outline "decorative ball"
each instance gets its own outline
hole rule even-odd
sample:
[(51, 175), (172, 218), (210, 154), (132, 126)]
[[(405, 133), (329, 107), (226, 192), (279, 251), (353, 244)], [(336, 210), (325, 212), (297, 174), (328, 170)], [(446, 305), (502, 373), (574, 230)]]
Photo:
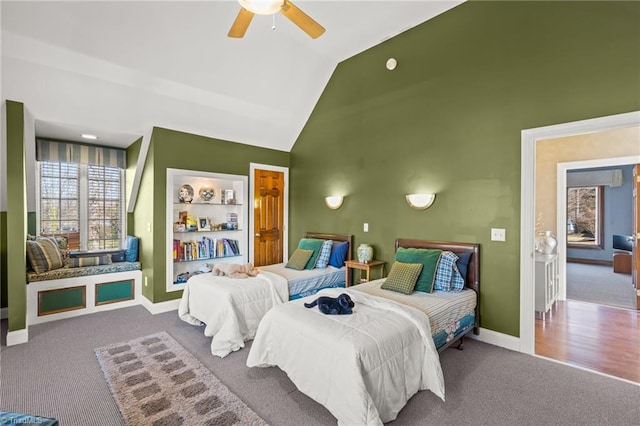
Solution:
[(214, 187), (210, 186), (204, 186), (199, 189), (199, 196), (206, 202), (208, 202), (212, 200), (215, 196), (215, 191)]

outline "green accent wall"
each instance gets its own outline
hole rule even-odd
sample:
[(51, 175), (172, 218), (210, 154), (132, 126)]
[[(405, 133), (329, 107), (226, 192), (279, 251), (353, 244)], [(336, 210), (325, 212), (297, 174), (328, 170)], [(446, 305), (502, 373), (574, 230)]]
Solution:
[[(640, 110), (640, 2), (478, 2), (470, 1), (338, 65), (291, 153), (290, 184), (290, 247), (294, 247), (305, 231), (354, 233), (356, 247), (362, 242), (373, 244), (375, 258), (386, 261), (388, 272), (394, 256), (394, 240), (399, 237), (480, 243), (481, 247), (481, 327), (510, 335), (519, 336), (521, 130)], [(436, 192), (435, 204), (423, 212), (410, 209), (404, 199), (405, 193)], [(332, 211), (324, 206), (325, 195), (346, 195), (343, 207)], [(506, 242), (490, 242), (490, 228), (506, 228)], [(396, 71), (388, 71), (384, 65), (391, 56), (398, 60)], [(363, 223), (369, 223), (369, 233), (363, 233)]]
[(6, 308), (8, 305), (7, 301), (8, 295), (8, 290), (7, 285), (8, 281), (7, 272), (7, 242), (6, 238), (7, 232), (7, 215), (5, 211), (2, 212), (0, 212), (0, 303), (1, 301), (0, 308)]
[(26, 328), (26, 235), (27, 218), (26, 211), (25, 162), (24, 121), (24, 107), (22, 103), (11, 101), (6, 101), (6, 116), (7, 146), (6, 150), (7, 178), (7, 192), (12, 195), (7, 197), (6, 232), (7, 247), (11, 247), (6, 256), (7, 282), (7, 302), (10, 307), (8, 322), (8, 331), (18, 331)]
[[(140, 258), (143, 270), (143, 276), (147, 277), (149, 287), (144, 287), (144, 277), (142, 290), (144, 296), (155, 303), (171, 300), (181, 297), (182, 291), (166, 293), (166, 168), (182, 169), (249, 176), (251, 163), (257, 163), (283, 167), (289, 167), (289, 153), (282, 151), (258, 147), (160, 128), (154, 128), (152, 134), (134, 214), (136, 236), (140, 237)], [(151, 225), (152, 232), (147, 232), (147, 223)]]

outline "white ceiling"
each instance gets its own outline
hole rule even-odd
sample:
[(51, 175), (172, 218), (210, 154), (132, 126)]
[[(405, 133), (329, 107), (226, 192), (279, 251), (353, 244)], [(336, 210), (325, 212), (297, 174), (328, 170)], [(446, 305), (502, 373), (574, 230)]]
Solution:
[(287, 151), (291, 149), (338, 63), (458, 5), (464, 1), (322, 1), (296, 0), (296, 5), (326, 28), (326, 33), (314, 41), (281, 14), (275, 15), (276, 30), (272, 30), (272, 17), (256, 15), (243, 39), (231, 39), (226, 35), (240, 7), (236, 1), (11, 1), (1, 0), (2, 49), (1, 64), (2, 98), (23, 102), (36, 120), (37, 135), (77, 141), (81, 132), (98, 134), (102, 145), (126, 147), (156, 126), (227, 140)]

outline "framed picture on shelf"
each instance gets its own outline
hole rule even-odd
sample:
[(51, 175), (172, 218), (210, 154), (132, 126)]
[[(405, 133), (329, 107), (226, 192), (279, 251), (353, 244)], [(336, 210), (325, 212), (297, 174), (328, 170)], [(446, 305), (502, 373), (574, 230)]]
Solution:
[(199, 217), (198, 220), (198, 231), (209, 231), (211, 230), (211, 226), (209, 218), (205, 217)]

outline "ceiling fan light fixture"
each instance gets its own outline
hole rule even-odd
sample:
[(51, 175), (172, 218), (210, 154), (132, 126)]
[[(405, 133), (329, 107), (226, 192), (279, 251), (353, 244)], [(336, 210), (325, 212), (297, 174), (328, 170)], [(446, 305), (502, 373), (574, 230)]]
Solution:
[(284, 3), (284, 0), (238, 0), (241, 6), (251, 12), (255, 14), (266, 15), (271, 15), (279, 12)]

